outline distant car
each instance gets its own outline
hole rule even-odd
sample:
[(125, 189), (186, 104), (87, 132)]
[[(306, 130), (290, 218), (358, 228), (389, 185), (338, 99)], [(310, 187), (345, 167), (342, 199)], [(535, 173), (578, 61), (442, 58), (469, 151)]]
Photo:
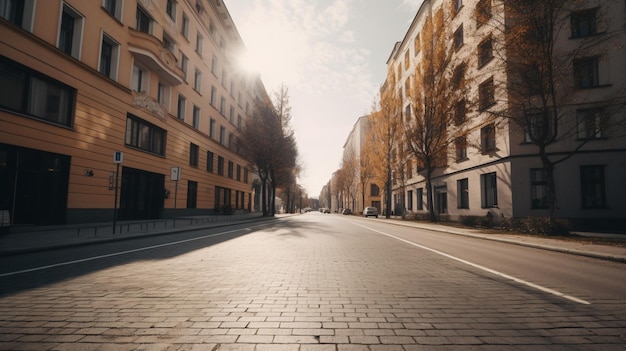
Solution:
[(352, 214), (352, 211), (350, 209), (346, 208), (342, 210), (342, 214), (344, 215), (348, 215)]
[(321, 211), (319, 212), (325, 213), (323, 214), (330, 213), (330, 209), (328, 208), (323, 208), (319, 210)]
[(363, 211), (363, 216), (366, 217), (374, 216), (374, 217), (378, 218), (378, 209), (375, 207), (366, 207)]

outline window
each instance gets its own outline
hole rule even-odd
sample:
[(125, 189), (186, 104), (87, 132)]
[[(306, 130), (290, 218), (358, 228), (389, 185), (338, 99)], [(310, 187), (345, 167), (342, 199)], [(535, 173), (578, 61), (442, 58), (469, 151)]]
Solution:
[(213, 162), (214, 164), (214, 153), (209, 151), (207, 151), (207, 171), (212, 173), (214, 169)]
[(408, 70), (410, 66), (410, 53), (408, 49), (407, 50), (405, 53), (404, 62), (405, 70)]
[(582, 203), (583, 209), (590, 209), (607, 208), (606, 198), (605, 171), (605, 166), (597, 166), (581, 166), (580, 171)]
[(421, 49), (421, 44), (420, 33), (418, 33), (415, 38), (414, 41), (414, 48), (415, 56), (417, 56)]
[(221, 96), (220, 101), (219, 111), (222, 116), (225, 116), (226, 101), (224, 97), (222, 97)]
[(577, 110), (578, 139), (596, 139), (605, 137), (603, 131), (605, 127), (605, 123), (604, 110), (601, 108), (596, 108), (592, 109)]
[(409, 122), (411, 119), (411, 106), (409, 103), (405, 108), (405, 121)]
[(380, 196), (380, 188), (375, 184), (370, 184), (370, 195), (373, 196)]
[(484, 153), (496, 150), (496, 146), (495, 127), (493, 123), (482, 128), (481, 129), (481, 148), (483, 153)]
[(184, 80), (187, 81), (188, 69), (188, 59), (181, 51), (181, 68), (184, 74)]
[(32, 24), (35, 5), (35, 0), (0, 0), (0, 16), (17, 26), (30, 31), (32, 30)]
[(575, 60), (573, 64), (574, 70), (575, 86), (580, 89), (591, 88), (599, 86), (599, 74), (598, 69), (599, 61), (597, 57), (591, 57), (578, 60)]
[(218, 157), (218, 175), (223, 176), (224, 174), (224, 161), (225, 161), (223, 157), (219, 156)]
[(196, 39), (196, 43), (195, 50), (197, 54), (201, 57), (202, 57), (203, 42), (203, 38), (199, 32), (198, 31)]
[(467, 154), (467, 137), (465, 136), (460, 136), (455, 139), (456, 159), (457, 162), (463, 161), (468, 159)]
[(164, 32), (162, 38), (162, 46), (171, 53), (174, 54), (176, 48), (174, 40), (168, 35)]
[(225, 145), (226, 141), (226, 131), (225, 127), (221, 126), (220, 127), (220, 131), (219, 140), (220, 144)]
[(213, 55), (211, 65), (211, 72), (215, 75), (217, 75), (218, 64), (218, 60), (217, 56)]
[(199, 129), (200, 125), (200, 109), (198, 106), (194, 105), (193, 108), (193, 118), (192, 122), (193, 128), (198, 129)]
[(593, 35), (597, 33), (596, 20), (596, 8), (580, 11), (572, 12), (570, 17), (571, 21), (571, 37), (576, 38), (585, 37)]
[(237, 165), (236, 170), (236, 179), (237, 181), (241, 181), (241, 170), (242, 170), (240, 165)]
[(189, 39), (189, 19), (185, 13), (183, 11), (181, 27), (181, 32), (186, 39)]
[(235, 111), (234, 106), (230, 106), (229, 111), (229, 120), (233, 125), (235, 121), (235, 119), (234, 121), (235, 115)]
[(407, 193), (407, 200), (406, 198), (407, 204), (407, 210), (412, 211), (413, 209), (413, 190), (408, 190)]
[(481, 203), (482, 208), (495, 208), (498, 206), (497, 187), (497, 177), (495, 171), (494, 173), (482, 174), (481, 177)]
[(110, 15), (114, 17), (119, 21), (121, 21), (122, 9), (123, 8), (122, 4), (122, 0), (104, 0), (103, 7)]
[(197, 69), (195, 70), (194, 79), (194, 90), (198, 92), (199, 93), (201, 93), (202, 77), (202, 73)]
[(469, 209), (469, 201), (468, 178), (463, 179), (457, 180), (457, 208), (462, 209)]
[(135, 29), (138, 31), (150, 34), (152, 31), (152, 19), (144, 9), (139, 6), (137, 6), (136, 11), (136, 25)]
[(244, 168), (244, 183), (248, 184), (249, 180), (249, 170), (246, 168)]
[(131, 84), (131, 89), (137, 92), (147, 92), (147, 88), (149, 85), (149, 76), (147, 71), (137, 65), (133, 65)]
[(492, 37), (488, 37), (488, 38), (484, 40), (479, 44), (478, 49), (478, 66), (481, 67), (488, 63), (493, 57), (493, 42)]
[(491, 19), (492, 15), (492, 7), (491, 0), (479, 0), (476, 6), (476, 11), (475, 15), (477, 22), (477, 27), (480, 27), (485, 24)]
[(203, 8), (201, 3), (200, 0), (196, 0), (196, 3), (195, 8), (198, 14), (202, 14), (203, 12)]
[(543, 168), (535, 168), (530, 170), (531, 197), (531, 209), (545, 209), (549, 207), (548, 200), (546, 172)]
[(215, 86), (212, 86), (211, 88), (210, 101), (209, 101), (212, 106), (216, 107), (217, 90)]
[(131, 114), (127, 114), (126, 134), (125, 139), (125, 145), (133, 147), (145, 151), (163, 156), (165, 153), (166, 131), (158, 127)]
[(198, 167), (199, 159), (199, 146), (193, 143), (190, 143), (190, 155), (189, 162), (190, 166), (194, 167)]
[(78, 59), (80, 58), (80, 49), (82, 38), (82, 33), (83, 17), (77, 12), (68, 6), (64, 4), (61, 19), (59, 34), (58, 47), (64, 52)]
[(157, 102), (161, 105), (165, 106), (168, 111), (169, 111), (170, 90), (170, 86), (168, 84), (164, 83), (161, 81), (159, 81), (158, 84), (157, 98)]
[(117, 78), (117, 70), (119, 50), (119, 44), (106, 34), (103, 34), (102, 39), (100, 57), (99, 68), (99, 72), (103, 74), (111, 79), (116, 80)]
[(495, 90), (493, 78), (491, 78), (480, 84), (479, 89), (479, 109), (484, 110), (495, 104)]
[(461, 24), (457, 30), (454, 33), (453, 39), (454, 49), (457, 50), (463, 45), (463, 25)]
[(462, 0), (453, 0), (454, 2), (454, 6), (455, 6), (454, 8), (457, 13), (463, 5)]
[(18, 63), (0, 56), (0, 109), (3, 109), (30, 116), (49, 122), (65, 126), (71, 126), (73, 121), (76, 90), (51, 78), (29, 69)]
[(461, 63), (457, 65), (454, 69), (451, 81), (453, 88), (456, 89), (462, 88), (464, 82), (466, 69), (466, 66), (465, 62), (461, 62)]
[(196, 208), (197, 206), (197, 197), (198, 183), (194, 181), (188, 181), (187, 196), (187, 208)]
[(177, 112), (177, 118), (181, 120), (185, 120), (186, 110), (186, 104), (187, 98), (180, 94), (178, 95)]
[(232, 161), (228, 161), (228, 178), (231, 178), (231, 180), (234, 176), (234, 163)]
[(405, 81), (404, 87), (405, 97), (409, 97), (411, 93), (411, 79), (409, 76)]
[(541, 144), (548, 142), (553, 138), (553, 122), (550, 112), (539, 109), (531, 110), (526, 113), (526, 121), (527, 125), (525, 126), (525, 142)]
[(460, 125), (464, 123), (466, 119), (466, 101), (467, 100), (463, 99), (456, 104), (454, 110), (454, 120), (456, 125)]
[(215, 139), (216, 131), (216, 120), (212, 118), (210, 120), (210, 125), (209, 134), (210, 138)]
[(172, 0), (167, 0), (166, 5), (166, 12), (171, 19), (175, 21), (176, 19), (176, 2)]
[(420, 211), (424, 209), (423, 192), (423, 188), (418, 188), (416, 191), (417, 209), (417, 210), (421, 210)]

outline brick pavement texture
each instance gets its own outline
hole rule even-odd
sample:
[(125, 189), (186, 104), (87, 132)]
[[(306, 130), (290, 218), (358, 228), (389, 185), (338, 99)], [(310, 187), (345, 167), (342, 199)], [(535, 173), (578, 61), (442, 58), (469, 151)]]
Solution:
[(0, 350), (129, 350), (301, 351), (536, 350), (626, 350), (626, 310), (624, 301), (595, 301), (592, 306), (580, 305), (532, 290), (372, 233), (342, 234), (333, 225), (302, 221), (295, 229), (276, 224), (272, 229), (256, 232), (227, 241), (170, 256), (143, 257), (36, 288), (0, 297)]

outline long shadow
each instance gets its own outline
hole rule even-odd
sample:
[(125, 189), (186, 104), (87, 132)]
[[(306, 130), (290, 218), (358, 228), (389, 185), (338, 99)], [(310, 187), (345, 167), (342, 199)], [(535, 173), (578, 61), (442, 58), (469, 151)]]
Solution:
[(307, 221), (306, 222), (285, 219), (238, 224), (216, 228), (201, 229), (187, 232), (145, 237), (108, 243), (103, 243), (85, 246), (47, 251), (16, 256), (0, 257), (0, 265), (11, 267), (11, 271), (19, 273), (0, 277), (0, 298), (12, 295), (23, 291), (40, 288), (118, 266), (140, 261), (149, 261), (169, 259), (251, 234), (259, 231), (276, 232), (287, 229), (295, 235), (302, 236), (306, 234), (306, 229), (314, 225)]

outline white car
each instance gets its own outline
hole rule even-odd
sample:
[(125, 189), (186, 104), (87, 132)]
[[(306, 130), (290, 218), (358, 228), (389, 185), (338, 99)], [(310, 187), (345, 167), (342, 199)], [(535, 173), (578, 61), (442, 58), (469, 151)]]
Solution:
[(374, 217), (378, 218), (378, 209), (375, 207), (366, 207), (363, 211), (363, 216), (366, 217), (374, 216)]

